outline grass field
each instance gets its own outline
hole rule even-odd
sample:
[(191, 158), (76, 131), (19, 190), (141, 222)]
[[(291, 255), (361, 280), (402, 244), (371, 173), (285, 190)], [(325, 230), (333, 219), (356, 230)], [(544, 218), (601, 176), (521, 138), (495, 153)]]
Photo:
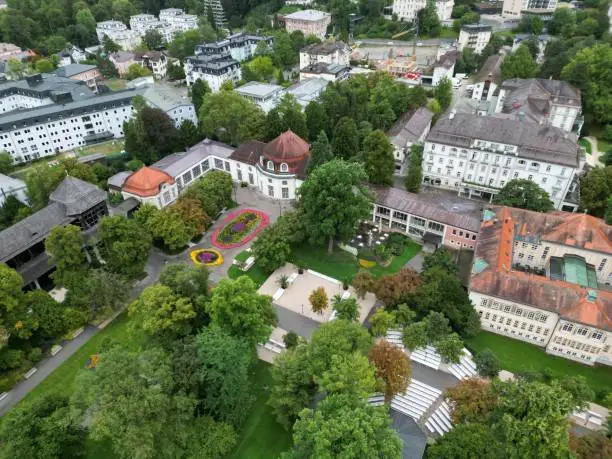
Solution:
[(563, 358), (550, 355), (540, 348), (534, 345), (495, 334), (483, 331), (473, 338), (465, 340), (468, 347), (477, 352), (487, 348), (494, 352), (500, 361), (503, 369), (514, 373), (527, 370), (540, 370), (549, 369), (555, 376), (560, 377), (571, 375), (581, 375), (587, 378), (589, 385), (596, 392), (599, 402), (605, 393), (612, 391), (612, 368), (606, 367), (590, 367)]
[[(242, 271), (238, 266), (234, 265), (231, 266), (228, 271), (228, 275), (230, 279), (235, 279), (241, 276), (245, 275), (251, 278), (255, 283), (258, 288), (263, 284), (268, 277), (268, 276), (256, 263), (246, 272)], [(242, 262), (246, 261), (248, 257), (252, 255), (252, 252), (243, 251), (236, 256), (235, 259)]]
[[(294, 247), (290, 259), (292, 263), (303, 266), (342, 281), (346, 280), (350, 281), (360, 269), (359, 263), (357, 257), (341, 249), (335, 248), (333, 253), (329, 256), (326, 247), (316, 247), (308, 245), (301, 245), (303, 246)], [(369, 270), (375, 277), (390, 274), (397, 272), (412, 258), (421, 250), (421, 245), (409, 240), (403, 253), (394, 257), (389, 265), (385, 267), (377, 265)]]
[(280, 453), (289, 449), (291, 445), (291, 436), (281, 425), (277, 423), (271, 409), (267, 404), (269, 396), (266, 387), (271, 387), (273, 382), (270, 372), (270, 365), (260, 360), (255, 367), (255, 374), (253, 378), (253, 389), (257, 398), (247, 420), (239, 433), (239, 442), (233, 453), (229, 455), (227, 459), (273, 459), (278, 457)]
[(109, 80), (104, 80), (103, 84), (113, 91), (118, 91), (122, 90), (126, 88), (127, 80), (121, 79), (107, 79)]
[(76, 149), (79, 156), (85, 156), (93, 154), (101, 153), (107, 156), (112, 154), (121, 152), (124, 148), (124, 140), (112, 140), (100, 143)]

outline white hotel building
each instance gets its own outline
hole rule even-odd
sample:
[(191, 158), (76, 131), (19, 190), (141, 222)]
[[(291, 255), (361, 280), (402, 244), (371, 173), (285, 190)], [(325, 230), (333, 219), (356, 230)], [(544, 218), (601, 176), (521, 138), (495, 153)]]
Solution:
[[(424, 9), (427, 5), (427, 0), (393, 0), (392, 9), (393, 14), (397, 15), (400, 20), (407, 21), (414, 21), (416, 18), (419, 10)], [(454, 4), (454, 0), (436, 0), (435, 5), (437, 14), (440, 21), (449, 21), (451, 18), (452, 11)]]
[(15, 163), (26, 162), (82, 146), (88, 143), (112, 138), (123, 137), (123, 123), (131, 117), (133, 112), (132, 99), (137, 95), (141, 94), (143, 90), (131, 90), (95, 96), (83, 83), (52, 75), (43, 75), (37, 74), (22, 80), (0, 84), (0, 106), (4, 112), (0, 116), (0, 148), (10, 154)]
[(439, 120), (426, 138), (423, 156), (423, 184), (457, 191), (459, 195), (484, 199), (491, 201), (500, 189), (512, 179), (525, 179), (533, 181), (548, 193), (556, 209), (574, 211), (578, 208), (577, 190), (578, 186), (577, 175), (584, 165), (584, 156), (573, 135), (558, 128), (510, 119), (464, 114), (451, 114)]
[(506, 207), (494, 207), (485, 211), (478, 238), (469, 290), (470, 298), (481, 318), (481, 326), (485, 330), (534, 344), (544, 348), (549, 353), (591, 365), (597, 363), (612, 365), (612, 252), (612, 227), (590, 215), (559, 212), (542, 213)]

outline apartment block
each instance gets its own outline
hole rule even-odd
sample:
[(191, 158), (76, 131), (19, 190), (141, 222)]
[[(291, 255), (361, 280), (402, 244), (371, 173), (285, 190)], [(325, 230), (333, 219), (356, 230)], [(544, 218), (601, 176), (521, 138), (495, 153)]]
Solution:
[(461, 27), (458, 40), (459, 44), (459, 50), (462, 51), (466, 48), (472, 48), (476, 54), (481, 54), (491, 37), (492, 33), (492, 27), (488, 25), (476, 24), (468, 24)]

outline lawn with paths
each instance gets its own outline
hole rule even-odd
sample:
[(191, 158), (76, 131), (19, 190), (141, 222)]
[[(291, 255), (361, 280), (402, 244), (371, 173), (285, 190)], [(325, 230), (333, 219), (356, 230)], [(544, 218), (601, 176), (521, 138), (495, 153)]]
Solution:
[(541, 371), (548, 369), (558, 378), (570, 375), (582, 375), (587, 379), (589, 386), (597, 393), (597, 400), (601, 402), (604, 395), (612, 390), (612, 367), (591, 367), (560, 357), (547, 354), (544, 350), (534, 345), (493, 333), (482, 331), (477, 336), (466, 340), (466, 345), (471, 349), (477, 352), (487, 348), (494, 352), (498, 358), (503, 369), (514, 373), (529, 370), (536, 370)]
[[(251, 278), (254, 282), (258, 288), (263, 284), (268, 277), (268, 275), (261, 269), (256, 262), (249, 270), (245, 272), (240, 269), (237, 265), (232, 264), (228, 271), (228, 275), (230, 279), (235, 279), (241, 276), (245, 275)], [(235, 260), (239, 261), (244, 262), (252, 255), (252, 252), (244, 251), (235, 256)]]
[(270, 364), (259, 360), (255, 365), (252, 383), (256, 400), (245, 423), (239, 432), (239, 441), (233, 453), (229, 455), (227, 459), (273, 459), (278, 457), (280, 453), (289, 449), (291, 445), (291, 436), (276, 420), (271, 408), (267, 403), (269, 396), (269, 388), (274, 384), (270, 371)]

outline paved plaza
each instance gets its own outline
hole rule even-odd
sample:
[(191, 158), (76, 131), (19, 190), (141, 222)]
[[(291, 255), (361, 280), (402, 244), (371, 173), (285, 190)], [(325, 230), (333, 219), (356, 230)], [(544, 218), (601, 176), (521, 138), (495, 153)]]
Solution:
[[(363, 300), (359, 299), (352, 287), (345, 291), (341, 282), (325, 275), (309, 270), (304, 271), (303, 274), (298, 274), (298, 270), (295, 265), (288, 263), (273, 273), (259, 289), (259, 293), (272, 296), (276, 305), (320, 323), (324, 323), (332, 319), (333, 310), (331, 306), (331, 300), (335, 295), (356, 298), (360, 307), (360, 323), (364, 322), (375, 302), (375, 296), (368, 293)], [(329, 300), (330, 306), (321, 313), (314, 312), (309, 301), (310, 293), (319, 287), (323, 287)], [(286, 289), (282, 290), (277, 280), (284, 275), (290, 279), (294, 279)]]

